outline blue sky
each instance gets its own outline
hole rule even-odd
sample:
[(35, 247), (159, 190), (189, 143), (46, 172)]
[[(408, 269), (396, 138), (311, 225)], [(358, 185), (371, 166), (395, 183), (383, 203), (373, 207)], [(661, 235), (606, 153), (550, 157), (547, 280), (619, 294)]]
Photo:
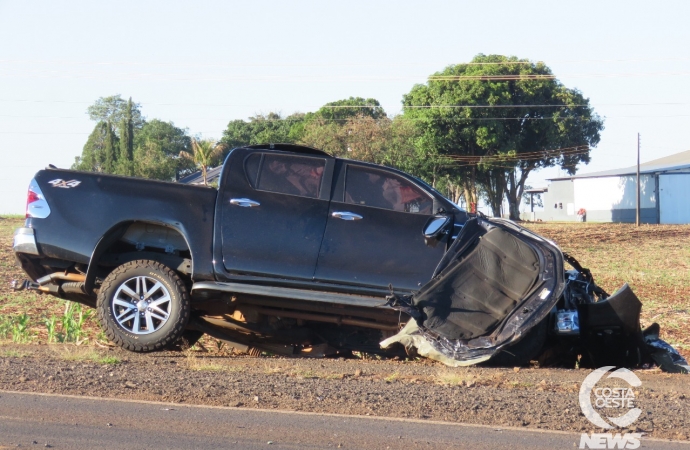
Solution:
[[(287, 114), (314, 110), (327, 102), (354, 96), (377, 98), (389, 114), (399, 113), (402, 95), (444, 66), (468, 61), (477, 53), (513, 55), (547, 63), (565, 86), (580, 89), (606, 122), (600, 145), (592, 151), (592, 163), (579, 169), (581, 173), (634, 165), (636, 156), (636, 132), (642, 135), (642, 161), (646, 161), (690, 149), (690, 26), (690, 1), (499, 1), (486, 2), (452, 1), (229, 1), (0, 1), (0, 150), (5, 171), (0, 178), (0, 213), (23, 213), (27, 186), (34, 173), (50, 163), (68, 168), (79, 154), (95, 124), (88, 119), (85, 109), (101, 96), (120, 94), (141, 103), (144, 116), (170, 121), (196, 135), (219, 138), (228, 121), (275, 110)], [(533, 175), (528, 184), (542, 186), (546, 178), (559, 175), (557, 170), (544, 170)]]

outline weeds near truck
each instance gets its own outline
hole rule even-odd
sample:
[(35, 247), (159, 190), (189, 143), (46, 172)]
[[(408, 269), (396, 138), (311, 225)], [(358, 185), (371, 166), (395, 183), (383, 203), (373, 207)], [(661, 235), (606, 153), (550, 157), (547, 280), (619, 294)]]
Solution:
[(29, 318), (28, 314), (24, 313), (16, 317), (15, 316), (12, 326), (12, 338), (13, 342), (18, 343), (25, 343), (30, 340), (29, 327)]
[(78, 345), (88, 340), (84, 328), (84, 324), (92, 318), (95, 310), (91, 309), (85, 311), (83, 306), (80, 304), (72, 302), (67, 302), (63, 316), (60, 318), (63, 333), (59, 336), (58, 335), (59, 342), (73, 342)]
[(16, 316), (0, 316), (0, 339), (10, 339), (15, 343), (26, 343), (31, 340), (31, 336), (29, 326), (30, 318), (28, 314), (24, 313)]
[(46, 318), (44, 322), (48, 333), (47, 342), (50, 343), (56, 342), (57, 332), (56, 333), (57, 319), (54, 315), (49, 318)]

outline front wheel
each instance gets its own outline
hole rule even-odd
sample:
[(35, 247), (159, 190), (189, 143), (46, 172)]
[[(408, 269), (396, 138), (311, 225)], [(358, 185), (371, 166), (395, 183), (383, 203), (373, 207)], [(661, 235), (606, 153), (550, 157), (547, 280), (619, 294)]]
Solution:
[(98, 295), (97, 308), (100, 323), (109, 339), (116, 344), (128, 350), (136, 352), (147, 352), (160, 350), (177, 341), (183, 334), (190, 316), (190, 303), (189, 296), (183, 282), (175, 272), (161, 263), (150, 260), (136, 260), (121, 265), (108, 275), (101, 287)]

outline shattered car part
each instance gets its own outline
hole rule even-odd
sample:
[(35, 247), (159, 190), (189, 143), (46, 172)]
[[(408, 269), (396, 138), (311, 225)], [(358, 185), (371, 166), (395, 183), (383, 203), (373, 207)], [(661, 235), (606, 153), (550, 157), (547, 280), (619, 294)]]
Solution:
[[(437, 268), (431, 281), (412, 296), (389, 296), (388, 305), (413, 317), (399, 333), (381, 342), (383, 349), (399, 343), (409, 352), (413, 347), (419, 355), (440, 361), (452, 367), (472, 365), (488, 361), (501, 365), (526, 364), (550, 347), (560, 346), (558, 353), (571, 355), (571, 364), (595, 367), (609, 365), (634, 368), (656, 364), (665, 372), (690, 373), (687, 361), (671, 346), (659, 338), (659, 326), (655, 324), (643, 331), (640, 324), (641, 303), (626, 283), (611, 296), (596, 284), (591, 273), (569, 254), (561, 253), (556, 245), (508, 221), (476, 217), (468, 222)], [(563, 271), (564, 259), (575, 269)], [(539, 329), (549, 330), (548, 336)]]
[(474, 364), (488, 359), (505, 347), (521, 340), (528, 331), (547, 317), (560, 297), (565, 285), (562, 253), (555, 244), (509, 221), (497, 219), (474, 218), (468, 221), (437, 267), (432, 280), (411, 296), (404, 297), (392, 295), (389, 301), (390, 306), (408, 314), (416, 321), (417, 330), (406, 329), (397, 335), (382, 342), (382, 346), (387, 347), (394, 342), (409, 343), (413, 336), (421, 336), (432, 349), (448, 358), (467, 364)]
[(564, 335), (579, 334), (580, 329), (579, 324), (579, 316), (577, 310), (564, 310), (556, 312), (556, 324), (555, 331), (559, 334)]

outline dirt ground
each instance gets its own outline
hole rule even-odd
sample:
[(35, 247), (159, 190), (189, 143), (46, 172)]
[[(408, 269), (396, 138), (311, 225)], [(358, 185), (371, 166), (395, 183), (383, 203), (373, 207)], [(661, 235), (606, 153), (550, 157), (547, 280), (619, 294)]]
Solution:
[[(478, 367), (451, 369), (429, 360), (412, 361), (337, 359), (293, 359), (274, 357), (215, 357), (196, 352), (164, 352), (145, 355), (133, 354), (119, 349), (58, 345), (6, 345), (0, 347), (0, 390), (55, 393), (213, 405), (412, 418), (580, 432), (600, 432), (584, 418), (578, 403), (578, 391), (589, 370)], [(664, 374), (655, 369), (635, 372), (642, 381), (642, 386), (635, 389), (635, 406), (643, 410), (641, 418), (629, 429), (652, 437), (686, 440), (690, 439), (690, 393), (687, 376)]]

